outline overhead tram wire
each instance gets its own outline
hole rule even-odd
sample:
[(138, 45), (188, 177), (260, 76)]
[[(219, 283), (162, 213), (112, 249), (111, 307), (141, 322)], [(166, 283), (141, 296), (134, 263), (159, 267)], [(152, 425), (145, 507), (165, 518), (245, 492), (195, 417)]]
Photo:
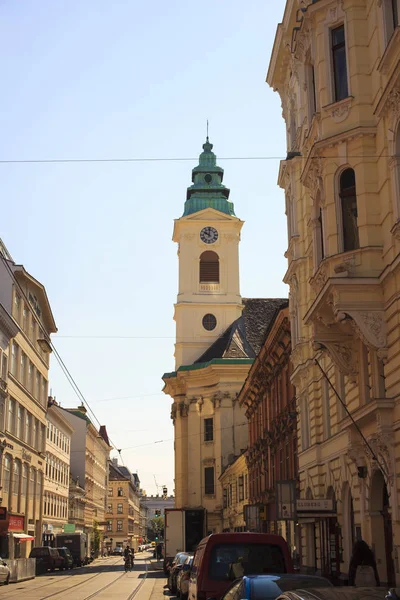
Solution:
[[(197, 161), (199, 157), (137, 157), (123, 157), (117, 158), (83, 158), (49, 159), (0, 159), (0, 164), (45, 164), (104, 163), (130, 163), (153, 162), (189, 162)], [(393, 158), (393, 155), (387, 155), (382, 154), (378, 155), (348, 155), (345, 157), (338, 156), (334, 157), (322, 155), (310, 156), (297, 156), (293, 157), (303, 160), (332, 159), (337, 160), (353, 158)], [(256, 161), (277, 160), (284, 161), (293, 159), (283, 156), (242, 156), (218, 157), (222, 161)]]
[[(101, 426), (100, 422), (84, 397), (76, 382), (68, 369), (51, 340), (49, 339), (48, 341), (63, 372), (71, 386), (80, 400), (84, 403), (96, 422)], [(29, 307), (29, 300), (25, 293), (25, 292), (21, 285), (15, 276), (9, 264), (9, 261), (2, 255), (0, 255), (3, 262), (11, 278)], [(39, 331), (43, 330), (43, 326), (36, 314), (32, 310), (32, 314), (39, 327)], [(113, 447), (118, 453), (123, 463), (121, 453), (122, 450), (117, 448), (109, 436), (109, 439)]]

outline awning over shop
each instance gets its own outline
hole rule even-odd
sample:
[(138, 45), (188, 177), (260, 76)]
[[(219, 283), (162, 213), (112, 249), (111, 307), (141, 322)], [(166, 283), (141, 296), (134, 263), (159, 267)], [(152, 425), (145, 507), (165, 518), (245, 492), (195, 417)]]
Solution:
[(32, 536), (25, 534), (19, 533), (15, 533), (14, 532), (13, 537), (17, 539), (21, 542), (34, 541), (35, 538)]

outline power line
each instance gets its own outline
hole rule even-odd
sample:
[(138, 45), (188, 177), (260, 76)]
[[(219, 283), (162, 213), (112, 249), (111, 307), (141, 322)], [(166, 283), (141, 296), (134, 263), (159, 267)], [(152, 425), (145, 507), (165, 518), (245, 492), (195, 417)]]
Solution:
[[(88, 163), (128, 163), (151, 162), (180, 162), (197, 161), (198, 157), (111, 157), (109, 158), (91, 158), (31, 159), (0, 159), (0, 164), (65, 164)], [(352, 158), (361, 159), (378, 158), (393, 158), (393, 155), (348, 155), (344, 157), (337, 156), (335, 157), (319, 155), (313, 157), (300, 155), (295, 157), (303, 160), (330, 159), (338, 160)], [(255, 161), (278, 160), (288, 160), (287, 156), (241, 156), (218, 157), (218, 160), (225, 161)]]
[[(84, 397), (81, 391), (51, 340), (49, 339), (48, 341), (63, 372), (74, 391), (80, 400), (85, 404), (95, 420), (98, 424), (100, 428), (100, 422)], [(3, 262), (10, 276), (14, 283), (18, 288), (27, 305), (31, 303), (26, 295), (24, 290), (15, 276), (9, 264), (9, 261), (2, 255), (0, 255)], [(31, 310), (31, 313), (39, 327), (39, 331), (44, 330), (43, 326), (35, 312)], [(109, 440), (114, 448), (119, 454), (122, 462), (121, 450), (116, 447), (116, 446), (109, 436)]]

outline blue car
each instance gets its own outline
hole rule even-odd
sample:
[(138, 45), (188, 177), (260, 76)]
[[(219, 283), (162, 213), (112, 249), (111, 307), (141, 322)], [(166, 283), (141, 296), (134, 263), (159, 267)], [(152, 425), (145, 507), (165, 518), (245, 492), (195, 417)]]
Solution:
[(311, 588), (332, 588), (330, 581), (322, 577), (293, 574), (284, 574), (280, 575), (255, 575), (245, 576), (235, 581), (225, 593), (220, 600), (275, 600), (281, 593), (293, 590)]

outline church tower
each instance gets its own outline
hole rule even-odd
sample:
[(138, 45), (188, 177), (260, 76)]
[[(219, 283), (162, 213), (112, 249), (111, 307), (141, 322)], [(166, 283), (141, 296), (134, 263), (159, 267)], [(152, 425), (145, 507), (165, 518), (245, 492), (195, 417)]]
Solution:
[(243, 222), (235, 216), (233, 203), (229, 201), (230, 190), (223, 185), (223, 169), (216, 165), (216, 156), (212, 150), (213, 146), (207, 138), (199, 158), (199, 164), (192, 170), (192, 185), (188, 188), (183, 217), (175, 220), (174, 227), (173, 240), (178, 243), (179, 269), (179, 288), (174, 318), (176, 322), (175, 365), (177, 369), (183, 365), (193, 364), (227, 328), (233, 322), (240, 317), (243, 307), (239, 284), (239, 259), (238, 252), (241, 230)]

